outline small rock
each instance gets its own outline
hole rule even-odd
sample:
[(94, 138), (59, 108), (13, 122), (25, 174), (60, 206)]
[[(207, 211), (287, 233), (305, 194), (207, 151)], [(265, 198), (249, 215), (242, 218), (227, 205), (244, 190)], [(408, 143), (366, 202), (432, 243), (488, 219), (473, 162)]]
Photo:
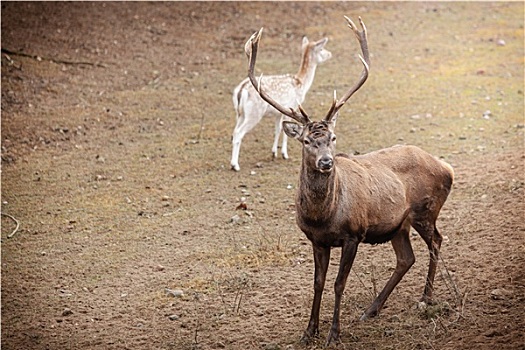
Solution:
[(503, 334), (497, 330), (490, 330), (484, 333), (485, 338), (486, 337), (488, 337), (490, 338), (498, 336), (502, 336)]
[(62, 313), (62, 317), (63, 316), (65, 317), (73, 314), (72, 310), (69, 308), (65, 308)]
[(179, 298), (184, 296), (184, 292), (181, 290), (172, 290), (168, 288), (165, 288), (165, 291), (168, 297), (169, 296), (177, 297)]
[(240, 219), (240, 216), (239, 215), (235, 215), (230, 218), (230, 222), (235, 224), (239, 223)]
[(279, 350), (281, 349), (279, 345), (275, 343), (260, 342), (260, 346), (265, 350)]
[(393, 315), (390, 319), (391, 322), (401, 322), (401, 318), (397, 315)]
[(428, 306), (426, 302), (421, 301), (416, 304), (416, 308), (419, 310), (426, 310), (427, 306)]
[(493, 300), (504, 300), (508, 298), (510, 294), (510, 292), (509, 291), (502, 288), (498, 288), (491, 291), (490, 295)]
[(500, 46), (505, 46), (506, 44), (506, 43), (503, 39), (499, 39), (498, 41), (497, 39), (497, 45)]
[(241, 202), (236, 208), (236, 210), (247, 210), (248, 208), (246, 202)]
[(155, 266), (154, 269), (155, 271), (159, 272), (164, 270), (166, 268), (163, 265), (159, 264)]
[(181, 319), (179, 318), (181, 317), (175, 314), (168, 316), (169, 319), (173, 321)]
[(483, 118), (486, 119), (491, 119), (489, 118), (493, 115), (492, 114), (490, 110), (486, 110), (483, 114)]

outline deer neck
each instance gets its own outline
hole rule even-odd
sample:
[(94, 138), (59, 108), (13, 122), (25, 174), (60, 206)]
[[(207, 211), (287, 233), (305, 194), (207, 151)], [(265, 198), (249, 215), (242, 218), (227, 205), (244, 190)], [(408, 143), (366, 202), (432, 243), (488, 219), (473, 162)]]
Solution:
[(314, 79), (317, 66), (317, 64), (311, 55), (311, 50), (308, 49), (304, 52), (299, 69), (295, 77), (298, 81), (299, 88), (305, 93), (308, 91), (312, 84)]
[(300, 184), (297, 196), (297, 209), (299, 213), (310, 221), (322, 222), (330, 219), (333, 214), (336, 207), (333, 203), (336, 203), (340, 187), (336, 167), (329, 173), (322, 173), (307, 166), (303, 163), (300, 179)]

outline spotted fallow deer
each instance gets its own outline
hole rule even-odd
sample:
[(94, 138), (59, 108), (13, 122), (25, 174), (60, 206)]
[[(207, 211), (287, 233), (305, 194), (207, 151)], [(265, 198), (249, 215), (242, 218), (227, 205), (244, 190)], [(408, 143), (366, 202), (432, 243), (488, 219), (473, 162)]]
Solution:
[(427, 244), (430, 254), (430, 261), (422, 301), (431, 302), (433, 285), (442, 238), (436, 227), (437, 217), (450, 192), (454, 174), (451, 166), (414, 146), (396, 146), (357, 156), (335, 153), (336, 138), (334, 129), (339, 110), (367, 79), (370, 65), (366, 28), (360, 17), (361, 30), (345, 15), (348, 25), (359, 41), (363, 57), (359, 56), (364, 67), (358, 82), (338, 101), (334, 91), (334, 101), (325, 119), (312, 122), (300, 104), (297, 111), (280, 105), (265, 92), (264, 80), (257, 80), (254, 75), (254, 68), (261, 31), (253, 34), (246, 47), (249, 58), (249, 78), (262, 98), (282, 113), (295, 121), (285, 121), (283, 127), (286, 134), (302, 143), (302, 162), (296, 201), (296, 220), (298, 225), (312, 243), (315, 268), (313, 305), (309, 322), (302, 338), (302, 343), (309, 343), (314, 336), (318, 335), (320, 305), (332, 247), (342, 247), (339, 269), (335, 284), (335, 303), (332, 323), (326, 343), (340, 342), (340, 313), (341, 299), (350, 270), (360, 243), (378, 244), (391, 241), (397, 260), (396, 268), (386, 285), (362, 316), (363, 320), (377, 315), (392, 291), (415, 261), (409, 235), (410, 227), (414, 228)]
[[(311, 43), (307, 38), (303, 36), (302, 49), (302, 59), (297, 75), (274, 75), (261, 78), (264, 85), (270, 89), (272, 95), (279, 103), (287, 108), (295, 108), (304, 101), (305, 97), (313, 82), (317, 66), (331, 58), (331, 53), (324, 48), (329, 39), (325, 38)], [(265, 115), (276, 115), (275, 126), (275, 136), (272, 149), (273, 157), (277, 157), (278, 143), (282, 128), (283, 115), (261, 99), (250, 83), (247, 77), (233, 91), (233, 102), (236, 115), (236, 124), (232, 138), (232, 147), (231, 168), (240, 171), (239, 157), (241, 142), (245, 135), (257, 125)], [(283, 134), (281, 151), (283, 159), (288, 159), (287, 146), (287, 136)]]

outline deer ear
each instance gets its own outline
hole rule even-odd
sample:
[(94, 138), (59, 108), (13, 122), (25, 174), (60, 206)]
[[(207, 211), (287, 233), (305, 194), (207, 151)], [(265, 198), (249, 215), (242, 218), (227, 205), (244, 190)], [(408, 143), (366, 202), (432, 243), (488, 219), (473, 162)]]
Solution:
[(303, 129), (304, 127), (294, 122), (287, 121), (283, 121), (283, 128), (286, 135), (292, 138), (296, 139), (300, 139), (301, 135), (302, 137)]
[(302, 45), (303, 49), (308, 45), (309, 41), (307, 37), (308, 36), (304, 36), (302, 40)]
[(328, 38), (324, 38), (316, 42), (316, 46), (319, 46), (324, 47), (328, 41)]

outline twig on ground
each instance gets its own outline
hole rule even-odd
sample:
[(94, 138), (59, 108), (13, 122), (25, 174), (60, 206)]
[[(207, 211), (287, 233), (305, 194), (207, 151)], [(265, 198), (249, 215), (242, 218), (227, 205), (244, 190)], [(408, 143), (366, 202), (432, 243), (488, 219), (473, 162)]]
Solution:
[(373, 285), (373, 290), (374, 298), (377, 297), (378, 293), (377, 284), (377, 280), (375, 272), (375, 266), (373, 262), (371, 264), (371, 281)]
[(18, 230), (20, 226), (20, 224), (18, 220), (14, 217), (8, 214), (2, 213), (0, 214), (4, 216), (5, 216), (11, 219), (15, 222), (16, 226), (14, 230), (9, 234), (8, 233), (7, 238), (11, 238), (15, 235)]
[(34, 55), (16, 51), (13, 51), (5, 48), (1, 48), (1, 52), (5, 54), (26, 57), (34, 59), (40, 61), (42, 60), (69, 65), (87, 65), (105, 68), (108, 67), (104, 64), (95, 62), (79, 61), (73, 61), (65, 60), (54, 58), (50, 58), (37, 55)]
[(461, 306), (463, 303), (463, 298), (459, 289), (456, 283), (450, 274), (444, 259), (442, 255), (440, 254), (439, 256), (442, 262), (442, 265), (444, 269), (446, 274), (446, 278), (444, 278), (446, 286), (450, 289), (452, 289), (452, 290), (455, 295), (455, 300), (457, 305)]
[(202, 113), (202, 115), (201, 119), (199, 132), (197, 138), (197, 142), (199, 142), (201, 140), (202, 132), (204, 128), (204, 121), (205, 113)]
[(243, 296), (243, 291), (238, 291), (236, 296), (235, 298), (234, 313), (238, 315), (240, 311), (240, 307)]
[(376, 296), (373, 291), (370, 291), (370, 290), (365, 284), (359, 275), (358, 275), (356, 267), (355, 267), (350, 271), (353, 271), (358, 280), (365, 290), (368, 291), (368, 292), (372, 298), (373, 301)]

